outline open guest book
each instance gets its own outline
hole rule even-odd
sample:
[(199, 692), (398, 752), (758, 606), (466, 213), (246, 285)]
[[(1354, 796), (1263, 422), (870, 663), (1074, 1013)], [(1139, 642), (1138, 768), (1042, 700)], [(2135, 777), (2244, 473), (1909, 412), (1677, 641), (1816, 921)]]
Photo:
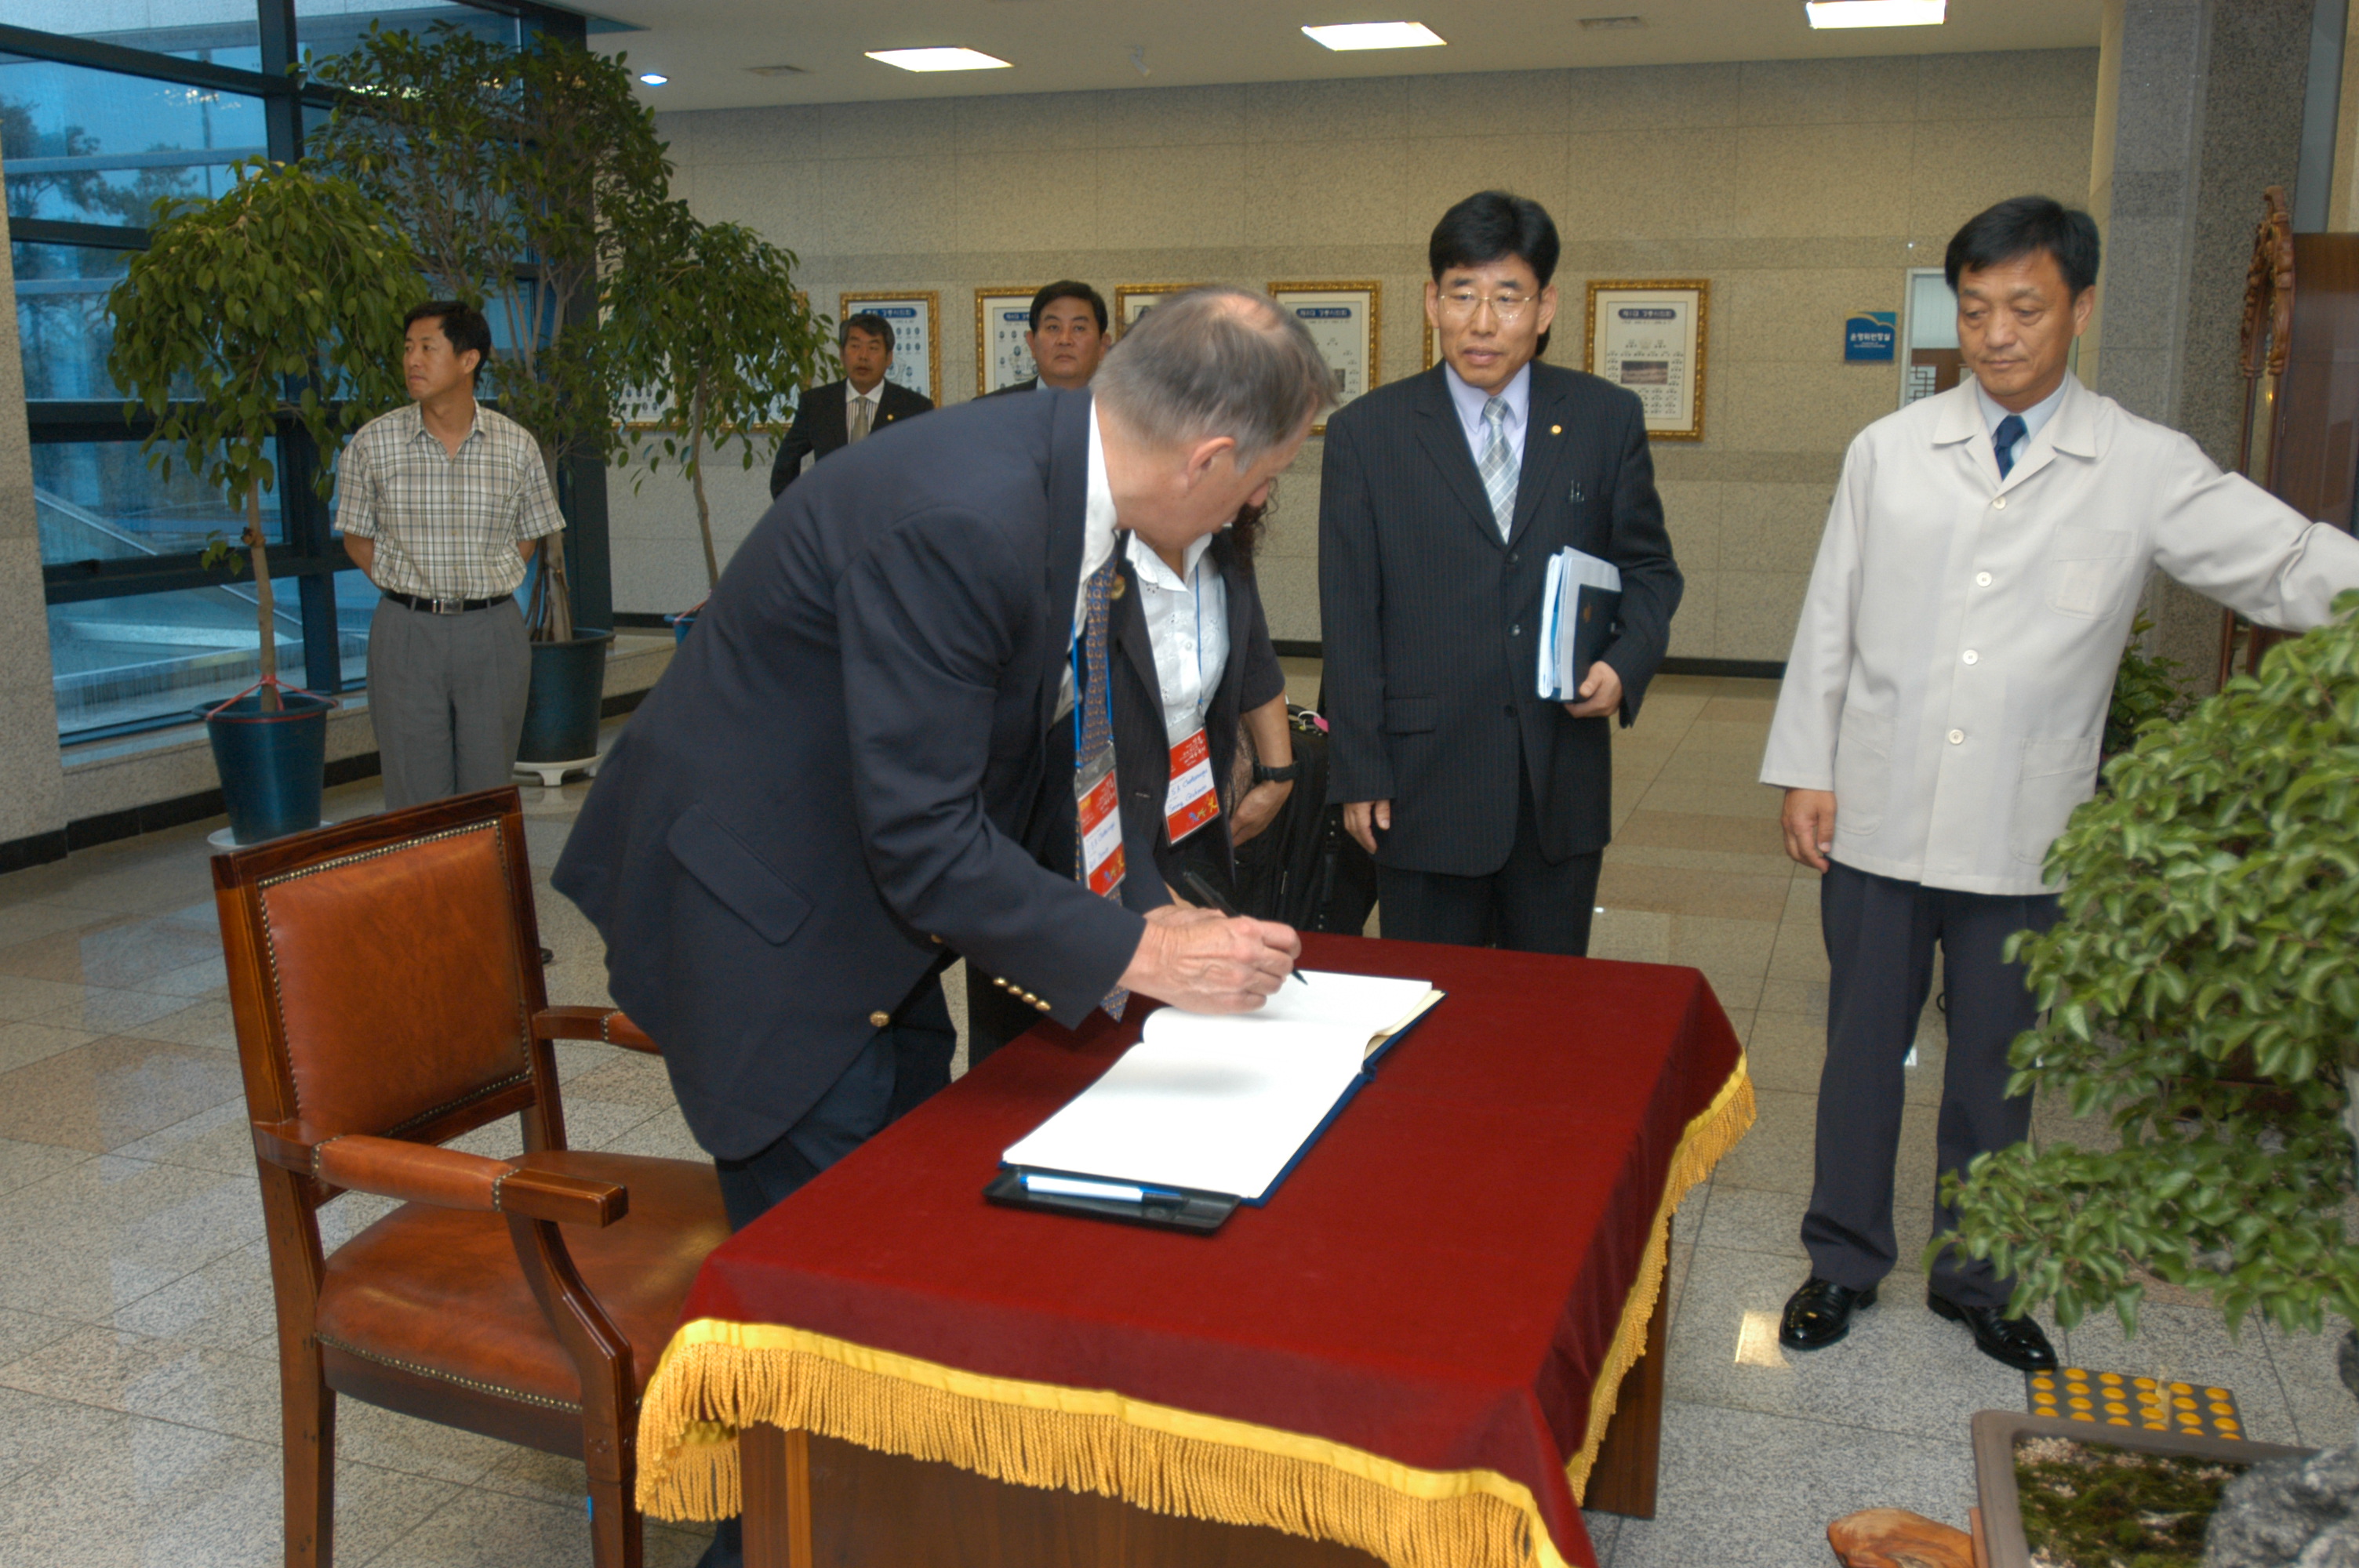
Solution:
[(1214, 1229), (1240, 1202), (1259, 1205), (1368, 1078), (1376, 1057), (1443, 996), (1424, 981), (1299, 970), (1306, 984), (1287, 983), (1254, 1013), (1207, 1016), (1163, 1007), (1147, 1020), (1139, 1041), (1089, 1088), (1004, 1153), (1005, 1167), (985, 1192), (992, 1201), (1187, 1229)]

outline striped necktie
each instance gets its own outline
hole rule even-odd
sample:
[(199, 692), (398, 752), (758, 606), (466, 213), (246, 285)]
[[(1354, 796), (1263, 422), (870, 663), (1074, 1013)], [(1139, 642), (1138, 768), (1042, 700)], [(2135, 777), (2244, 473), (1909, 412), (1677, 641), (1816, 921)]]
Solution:
[(847, 436), (847, 444), (855, 443), (864, 438), (871, 431), (872, 406), (866, 396), (855, 395), (853, 399), (855, 414)]
[[(1075, 758), (1077, 769), (1097, 758), (1112, 742), (1107, 652), (1111, 591), (1118, 568), (1111, 559), (1087, 579), (1084, 596), (1085, 614), (1082, 640), (1083, 687), (1075, 694), (1081, 711), (1080, 736)], [(1130, 993), (1118, 987), (1101, 1002), (1107, 1013), (1119, 1022)], [(1087, 885), (1088, 878), (1085, 849), (1078, 819), (1076, 827), (1076, 878)], [(1119, 898), (1119, 884), (1106, 896)]]
[(1506, 423), (1510, 409), (1504, 397), (1490, 397), (1483, 411), (1490, 431), (1478, 468), (1503, 540), (1511, 531), (1519, 476), (1519, 462), (1506, 437)]

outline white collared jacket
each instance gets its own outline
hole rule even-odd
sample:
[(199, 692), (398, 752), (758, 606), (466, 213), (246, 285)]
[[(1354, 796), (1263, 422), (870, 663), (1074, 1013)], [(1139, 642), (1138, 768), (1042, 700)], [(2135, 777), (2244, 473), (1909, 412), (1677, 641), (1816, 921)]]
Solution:
[(2068, 377), (2063, 401), (2003, 481), (1972, 382), (1875, 421), (1853, 441), (1843, 468), (1790, 653), (1760, 776), (1765, 784), (1832, 791), (1837, 800), (1832, 858), (1859, 871), (1940, 888), (2007, 895), (2047, 892), (2040, 862), (2074, 807), (2092, 795), (2114, 673), (2150, 567), (2267, 626), (2299, 632), (2326, 620), (2336, 593), (2359, 586), (2359, 540), (2326, 524), (2311, 523), (2244, 478), (2221, 472), (2188, 437), (2135, 416)]

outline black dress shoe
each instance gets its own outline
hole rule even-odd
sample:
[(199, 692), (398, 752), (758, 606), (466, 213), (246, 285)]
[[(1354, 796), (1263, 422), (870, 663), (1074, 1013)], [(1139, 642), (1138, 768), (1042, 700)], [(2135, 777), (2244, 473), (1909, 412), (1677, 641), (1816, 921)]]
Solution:
[(552, 966), (555, 958), (554, 951), (545, 946), (538, 948), (538, 955), (541, 965), (545, 968)]
[(1832, 1346), (1847, 1336), (1854, 1310), (1875, 1303), (1876, 1286), (1858, 1292), (1814, 1275), (1789, 1298), (1781, 1318), (1779, 1343), (1791, 1350), (1810, 1351)]
[(2026, 1372), (2057, 1369), (2059, 1363), (2055, 1351), (2040, 1326), (2029, 1318), (2007, 1318), (1998, 1307), (1963, 1305), (1928, 1291), (1927, 1304), (1938, 1316), (1968, 1325), (1979, 1351), (2008, 1367)]

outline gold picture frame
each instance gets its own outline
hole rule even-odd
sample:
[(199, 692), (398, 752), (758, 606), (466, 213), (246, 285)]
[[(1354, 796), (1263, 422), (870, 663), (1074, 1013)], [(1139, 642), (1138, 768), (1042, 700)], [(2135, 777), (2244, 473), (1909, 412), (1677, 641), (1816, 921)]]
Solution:
[[(894, 358), (886, 378), (920, 392), (939, 407), (942, 400), (940, 359), (939, 290), (873, 290), (842, 292), (836, 330), (840, 338), (844, 321), (865, 309), (884, 315), (895, 327)], [(923, 386), (916, 386), (904, 375), (895, 374), (919, 355), (902, 341), (902, 326), (909, 317), (922, 321), (924, 337), (922, 351), (927, 380)]]
[(997, 329), (1006, 323), (993, 319), (995, 313), (1020, 307), (1028, 329), (1030, 302), (1042, 285), (1012, 286), (984, 286), (975, 289), (976, 396), (984, 396), (1038, 373), (1027, 349), (1017, 345), (1027, 372), (1000, 379), (995, 373), (1010, 367), (1003, 361), (1003, 344), (995, 341)]
[[(1284, 281), (1268, 283), (1266, 290), (1282, 310), (1293, 312), (1310, 332), (1334, 377), (1337, 409), (1381, 384), (1381, 284), (1373, 280), (1347, 281)], [(1326, 427), (1323, 419), (1313, 427), (1312, 435), (1323, 435)]]
[(1593, 280), (1588, 283), (1583, 369), (1636, 394), (1645, 406), (1648, 438), (1668, 441), (1699, 441), (1703, 439), (1708, 365), (1709, 279)]
[(1202, 285), (1199, 283), (1176, 282), (1154, 284), (1123, 285), (1116, 287), (1114, 318), (1114, 330), (1116, 340), (1158, 299)]

